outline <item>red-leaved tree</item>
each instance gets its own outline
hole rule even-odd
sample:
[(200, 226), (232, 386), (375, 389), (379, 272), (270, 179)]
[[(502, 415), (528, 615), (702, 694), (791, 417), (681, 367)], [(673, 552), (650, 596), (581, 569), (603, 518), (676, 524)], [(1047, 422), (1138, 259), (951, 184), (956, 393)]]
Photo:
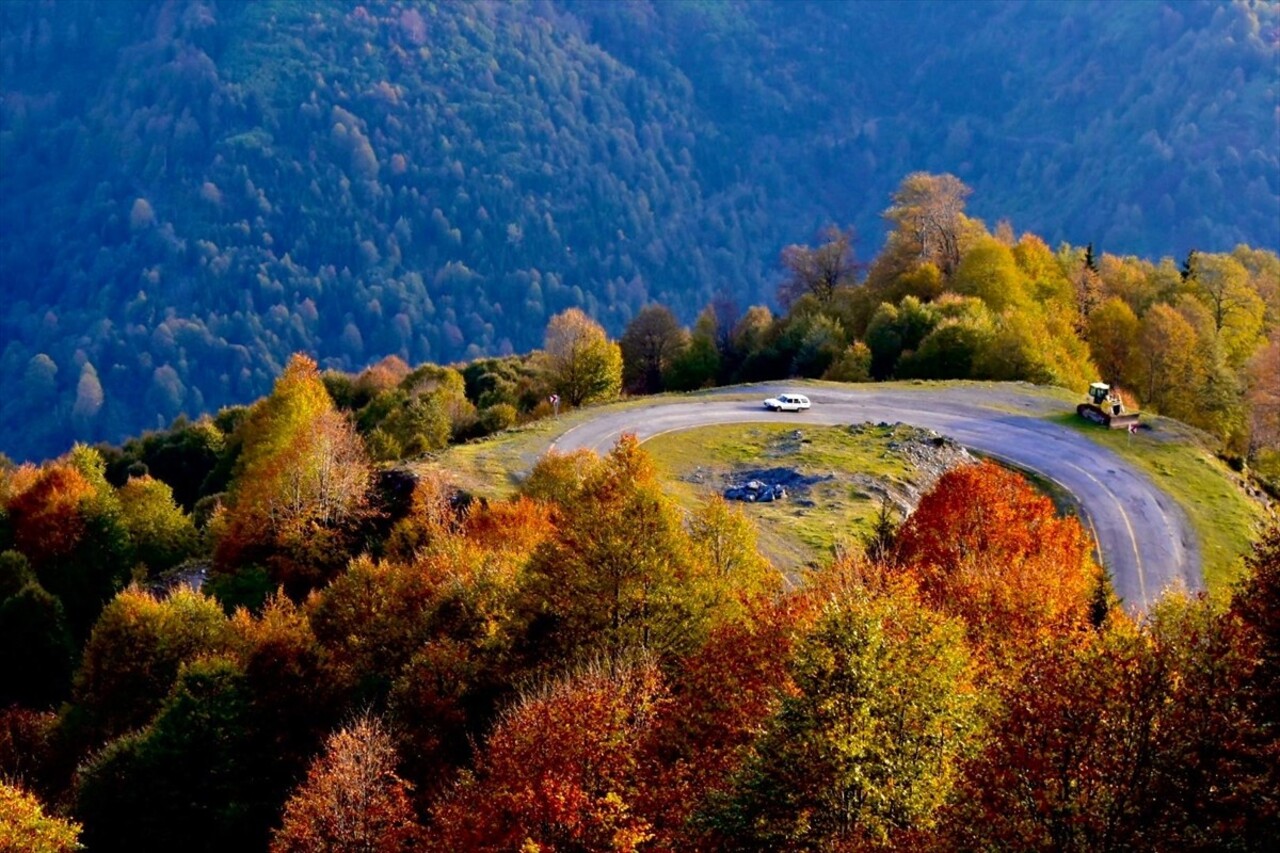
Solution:
[(921, 594), (928, 603), (966, 620), (972, 640), (999, 656), (1025, 647), (1033, 638), (1068, 632), (1089, 625), (1090, 607), (1098, 593), (1102, 573), (1092, 557), (1092, 542), (1075, 517), (1060, 517), (1050, 499), (1035, 491), (1023, 477), (996, 464), (987, 462), (955, 469), (943, 475), (899, 531), (896, 557), (918, 580)]

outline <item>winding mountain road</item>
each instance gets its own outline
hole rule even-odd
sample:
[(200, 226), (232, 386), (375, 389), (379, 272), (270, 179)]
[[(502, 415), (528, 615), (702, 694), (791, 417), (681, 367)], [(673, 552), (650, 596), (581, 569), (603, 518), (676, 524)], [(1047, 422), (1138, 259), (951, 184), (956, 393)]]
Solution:
[(638, 408), (601, 409), (597, 416), (564, 432), (551, 445), (561, 451), (585, 448), (606, 453), (622, 433), (633, 433), (642, 440), (664, 433), (717, 424), (756, 422), (812, 423), (832, 425), (868, 422), (898, 422), (933, 429), (976, 451), (1043, 475), (1070, 491), (1082, 508), (1117, 592), (1131, 611), (1146, 611), (1166, 588), (1177, 583), (1194, 592), (1204, 588), (1199, 553), (1189, 522), (1174, 501), (1137, 468), (1076, 431), (1042, 418), (1062, 409), (1062, 403), (1023, 385), (1008, 385), (887, 388), (873, 385), (847, 387), (802, 386), (814, 405), (804, 413), (772, 413), (762, 408), (762, 399), (798, 387), (794, 385), (762, 384)]

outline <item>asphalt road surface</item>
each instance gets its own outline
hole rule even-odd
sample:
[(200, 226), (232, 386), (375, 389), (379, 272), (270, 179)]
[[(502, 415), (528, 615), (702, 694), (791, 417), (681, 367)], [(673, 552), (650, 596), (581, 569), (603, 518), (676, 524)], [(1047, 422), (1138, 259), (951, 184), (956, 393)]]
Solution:
[[(717, 424), (756, 422), (835, 425), (868, 422), (901, 422), (938, 431), (973, 450), (1035, 472), (1058, 483), (1076, 498), (1097, 541), (1104, 565), (1110, 571), (1115, 590), (1132, 612), (1146, 611), (1166, 588), (1178, 584), (1193, 592), (1203, 589), (1199, 552), (1189, 522), (1174, 501), (1137, 468), (1074, 430), (1042, 419), (1043, 415), (1063, 411), (1063, 404), (1020, 385), (888, 388), (871, 385), (835, 388), (769, 384), (736, 389), (640, 408), (602, 409), (597, 416), (566, 431), (551, 445), (560, 452), (584, 448), (606, 453), (622, 433), (634, 433), (642, 440), (672, 431)], [(790, 390), (805, 392), (814, 404), (808, 412), (775, 414), (762, 408), (763, 399)], [(753, 394), (752, 400), (727, 398), (745, 393)], [(1141, 434), (1134, 441), (1156, 440)]]

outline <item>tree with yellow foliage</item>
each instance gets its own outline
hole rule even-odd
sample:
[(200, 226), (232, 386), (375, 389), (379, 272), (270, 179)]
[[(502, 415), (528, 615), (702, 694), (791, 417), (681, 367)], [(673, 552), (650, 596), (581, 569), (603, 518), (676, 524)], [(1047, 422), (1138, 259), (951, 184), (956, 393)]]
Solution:
[(962, 251), (961, 240), (965, 222), (964, 205), (972, 190), (952, 174), (935, 175), (923, 172), (917, 172), (907, 175), (892, 196), (892, 205), (883, 216), (896, 227), (890, 243), (897, 243), (921, 261), (933, 262), (946, 277), (950, 277), (959, 265)]
[(0, 781), (0, 850), (27, 853), (72, 853), (83, 849), (79, 842), (80, 824), (46, 814), (45, 809), (38, 798), (13, 784)]
[(602, 327), (580, 310), (574, 307), (552, 317), (547, 326), (544, 348), (544, 358), (550, 385), (566, 404), (573, 406), (613, 397), (620, 391), (622, 376), (622, 354), (618, 345), (608, 339)]
[(272, 394), (255, 405), (242, 429), (243, 449), (229, 498), (229, 508), (216, 553), (220, 570), (231, 571), (249, 559), (266, 562), (277, 580), (296, 590), (311, 585), (345, 562), (347, 538), (370, 513), (369, 495), (372, 473), (363, 445), (348, 419), (334, 407), (313, 360), (295, 354), (277, 382)]

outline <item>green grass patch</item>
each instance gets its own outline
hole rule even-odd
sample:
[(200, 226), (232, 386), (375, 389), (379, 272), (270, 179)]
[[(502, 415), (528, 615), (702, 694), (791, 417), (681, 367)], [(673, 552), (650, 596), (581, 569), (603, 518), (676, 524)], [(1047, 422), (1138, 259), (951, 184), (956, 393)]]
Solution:
[(1143, 423), (1148, 427), (1131, 438), (1126, 431), (1105, 429), (1085, 422), (1073, 413), (1052, 416), (1050, 420), (1078, 431), (1138, 467), (1175, 500), (1187, 515), (1199, 539), (1206, 587), (1214, 597), (1224, 596), (1243, 573), (1243, 558), (1259, 531), (1263, 518), (1262, 508), (1241, 489), (1235, 476), (1213, 453), (1206, 438), (1195, 430), (1177, 421), (1144, 415)]
[(746, 479), (746, 473), (779, 468), (789, 469), (807, 482), (790, 489), (787, 499), (778, 502), (737, 504), (758, 524), (761, 551), (784, 571), (829, 559), (836, 548), (860, 543), (862, 535), (869, 531), (880, 506), (880, 497), (863, 477), (871, 477), (899, 488), (913, 479), (914, 471), (908, 462), (888, 446), (902, 428), (869, 426), (796, 426), (788, 424), (759, 423), (705, 427), (656, 436), (644, 443), (675, 500), (690, 508), (708, 494), (717, 493)]
[(459, 486), (474, 494), (492, 499), (500, 499), (513, 495), (520, 480), (544, 453), (552, 440), (567, 428), (566, 418), (548, 418), (483, 439), (448, 448), (427, 462), (448, 471)]

